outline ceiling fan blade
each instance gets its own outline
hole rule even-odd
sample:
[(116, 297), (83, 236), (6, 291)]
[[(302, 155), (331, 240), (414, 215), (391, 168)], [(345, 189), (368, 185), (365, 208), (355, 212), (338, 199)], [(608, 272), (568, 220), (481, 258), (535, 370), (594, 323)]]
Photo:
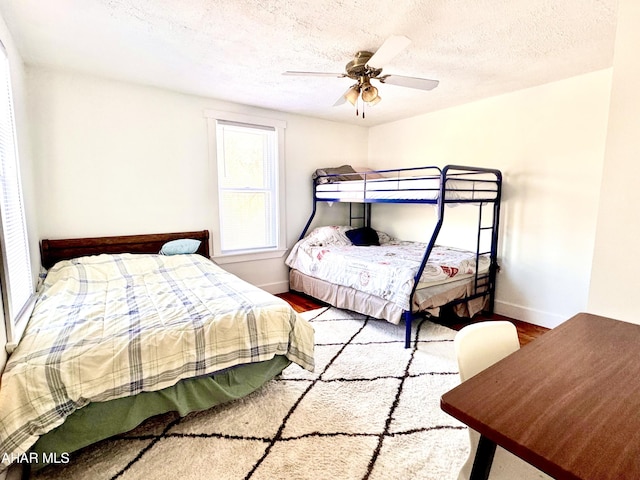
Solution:
[(319, 72), (314, 72), (292, 71), (286, 71), (281, 74), (291, 76), (306, 76), (329, 77), (334, 77), (341, 78), (347, 76), (343, 73), (339, 73)]
[(350, 87), (339, 97), (333, 105), (335, 108), (335, 106), (339, 106), (343, 104), (347, 101), (347, 94), (352, 90), (353, 86), (351, 87)]
[(440, 81), (436, 80), (428, 79), (389, 74), (382, 76), (376, 79), (383, 83), (423, 90), (431, 90), (437, 87)]
[(345, 103), (346, 102), (346, 98), (343, 94), (341, 97), (339, 97), (333, 105), (334, 107), (339, 106)]
[(405, 36), (390, 36), (371, 57), (367, 63), (368, 67), (380, 68), (384, 67), (388, 62), (408, 46), (411, 42), (411, 40)]

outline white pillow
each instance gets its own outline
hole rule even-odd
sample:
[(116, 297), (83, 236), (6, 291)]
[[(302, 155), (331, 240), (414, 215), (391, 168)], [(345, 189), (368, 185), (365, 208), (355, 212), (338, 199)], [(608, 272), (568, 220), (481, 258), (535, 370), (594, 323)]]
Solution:
[(305, 238), (306, 243), (311, 246), (326, 246), (331, 245), (344, 246), (351, 245), (352, 243), (345, 234), (345, 232), (354, 228), (350, 226), (324, 226), (315, 228), (312, 232), (308, 234)]

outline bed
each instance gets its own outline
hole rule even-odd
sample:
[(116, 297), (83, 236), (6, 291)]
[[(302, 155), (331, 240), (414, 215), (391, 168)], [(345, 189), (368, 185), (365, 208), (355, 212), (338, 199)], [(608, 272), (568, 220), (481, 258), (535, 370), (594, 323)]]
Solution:
[[(216, 266), (208, 257), (208, 231), (167, 234), (42, 241), (42, 262), (48, 271), (25, 333), (6, 365), (0, 389), (0, 449), (3, 469), (29, 452), (28, 463), (37, 468), (92, 443), (129, 430), (153, 415), (175, 410), (182, 415), (247, 395), (280, 373), (291, 361), (308, 370), (313, 370), (313, 328), (293, 311), (286, 302), (245, 282)], [(183, 239), (199, 242), (197, 252), (174, 255), (157, 254), (168, 242)]]
[[(497, 249), (502, 180), (501, 172), (494, 169), (454, 165), (441, 168), (433, 166), (396, 169), (357, 171), (348, 165), (318, 170), (313, 174), (313, 210), (300, 236), (286, 261), (290, 269), (290, 288), (331, 304), (395, 323), (405, 320), (405, 347), (409, 347), (412, 320), (425, 313), (437, 316), (443, 306), (451, 307), (458, 316), (472, 316), (482, 311), (493, 312), (496, 274), (498, 269)], [(405, 203), (433, 205), (437, 208), (437, 219), (428, 242), (401, 242), (371, 228), (372, 208), (377, 203)], [(446, 216), (446, 206), (464, 205), (477, 211), (474, 233), (475, 250), (467, 251), (436, 244)], [(309, 232), (319, 204), (349, 203), (349, 225), (319, 227)]]

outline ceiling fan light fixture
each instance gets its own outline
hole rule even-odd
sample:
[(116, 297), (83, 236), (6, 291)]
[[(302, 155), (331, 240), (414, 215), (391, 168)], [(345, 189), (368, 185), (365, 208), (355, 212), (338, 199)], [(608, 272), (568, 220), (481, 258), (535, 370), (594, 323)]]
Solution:
[(367, 83), (362, 90), (362, 100), (368, 103), (375, 101), (379, 97), (377, 88)]
[(378, 94), (375, 99), (369, 102), (368, 103), (369, 106), (374, 106), (378, 104), (381, 100), (381, 98)]
[(348, 101), (353, 105), (355, 106), (357, 101), (360, 94), (360, 89), (359, 85), (354, 85), (345, 93), (344, 98)]

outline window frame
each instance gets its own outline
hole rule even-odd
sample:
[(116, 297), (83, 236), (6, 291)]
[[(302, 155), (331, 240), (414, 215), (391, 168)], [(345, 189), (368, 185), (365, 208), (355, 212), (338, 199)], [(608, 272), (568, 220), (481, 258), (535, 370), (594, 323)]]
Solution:
[[(0, 40), (0, 61), (6, 78), (0, 80), (0, 93), (7, 101), (4, 118), (0, 118), (5, 135), (0, 135), (13, 144), (0, 149), (4, 154), (0, 155), (0, 173), (3, 177), (0, 181), (0, 215), (0, 237), (2, 241), (0, 252), (0, 277), (2, 300), (2, 307), (6, 333), (6, 352), (12, 353), (22, 335), (35, 304), (36, 296), (34, 285), (24, 199), (22, 188), (13, 96), (11, 81), (11, 70), (8, 53)], [(13, 191), (9, 200), (4, 188), (9, 183)], [(10, 215), (12, 225), (5, 225), (4, 220)], [(7, 244), (13, 245), (17, 241), (21, 243), (16, 247), (8, 248)], [(19, 297), (14, 296), (16, 287), (20, 287)], [(14, 277), (17, 270), (20, 274), (18, 278)], [(10, 201), (5, 206), (5, 199)]]
[[(204, 115), (207, 120), (210, 167), (212, 172), (213, 190), (213, 207), (212, 220), (215, 227), (212, 231), (212, 238), (213, 242), (212, 257), (219, 264), (233, 263), (282, 257), (286, 252), (286, 219), (285, 196), (285, 161), (284, 150), (286, 122), (281, 120), (245, 114), (212, 110), (205, 110)], [(235, 251), (228, 253), (222, 252), (221, 245), (220, 190), (219, 185), (218, 132), (218, 126), (219, 122), (238, 124), (244, 126), (275, 130), (276, 144), (275, 166), (276, 172), (275, 178), (276, 198), (276, 247), (259, 250)]]

